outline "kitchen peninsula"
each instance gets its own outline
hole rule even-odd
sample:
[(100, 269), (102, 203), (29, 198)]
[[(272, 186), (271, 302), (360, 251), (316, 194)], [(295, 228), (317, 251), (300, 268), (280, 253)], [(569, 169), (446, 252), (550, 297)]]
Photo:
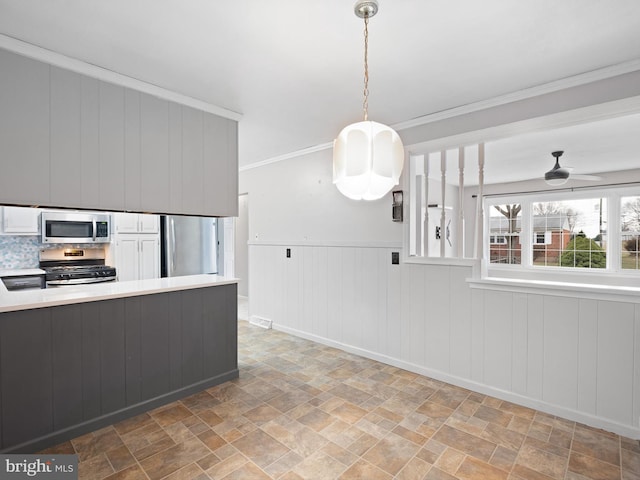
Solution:
[(237, 352), (237, 287), (235, 279), (212, 275), (189, 276), (125, 282), (118, 282), (39, 290), (8, 292), (0, 285), (0, 452), (34, 452), (231, 379), (238, 377)]

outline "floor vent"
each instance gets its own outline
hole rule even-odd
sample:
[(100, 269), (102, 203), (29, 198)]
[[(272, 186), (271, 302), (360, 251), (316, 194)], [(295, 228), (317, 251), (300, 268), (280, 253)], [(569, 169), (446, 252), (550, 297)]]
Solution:
[(268, 319), (253, 315), (255, 316), (251, 316), (250, 321), (251, 324), (267, 329), (271, 329), (272, 327), (272, 321)]

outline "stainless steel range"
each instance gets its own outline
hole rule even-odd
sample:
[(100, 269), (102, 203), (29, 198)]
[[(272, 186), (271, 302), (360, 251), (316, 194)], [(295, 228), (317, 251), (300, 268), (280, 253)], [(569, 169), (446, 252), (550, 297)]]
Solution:
[(40, 268), (46, 272), (45, 279), (47, 287), (105, 282), (116, 280), (116, 268), (105, 265), (105, 254), (103, 249), (56, 248), (40, 250)]

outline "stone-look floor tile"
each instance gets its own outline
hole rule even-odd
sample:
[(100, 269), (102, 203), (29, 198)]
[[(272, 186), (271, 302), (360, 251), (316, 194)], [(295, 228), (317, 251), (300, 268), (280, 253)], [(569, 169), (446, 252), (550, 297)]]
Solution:
[(318, 432), (326, 428), (334, 422), (335, 418), (331, 415), (317, 408), (313, 408), (313, 409), (301, 417), (297, 418), (297, 421), (304, 425), (305, 425), (317, 432)]
[(222, 447), (227, 444), (227, 441), (225, 440), (212, 430), (208, 430), (198, 435), (198, 437), (202, 443), (203, 443), (213, 452), (215, 452)]
[(566, 457), (556, 455), (547, 451), (536, 448), (525, 442), (519, 452), (516, 463), (555, 479), (562, 480), (565, 476), (567, 461)]
[(506, 401), (502, 401), (498, 408), (502, 411), (526, 419), (531, 420), (535, 417), (536, 411), (530, 408), (522, 406)]
[(419, 433), (410, 430), (404, 427), (399, 425), (393, 429), (393, 433), (402, 437), (418, 445), (422, 446), (427, 442), (428, 438)]
[(329, 455), (320, 451), (306, 458), (295, 467), (292, 471), (305, 480), (322, 480), (338, 478), (346, 468), (343, 464)]
[(478, 479), (487, 480), (507, 480), (509, 475), (508, 473), (487, 463), (481, 461), (472, 457), (466, 457), (460, 466), (456, 473), (456, 477), (463, 480), (474, 480)]
[(621, 445), (623, 449), (638, 453), (640, 453), (640, 440), (634, 440), (627, 438), (622, 437), (621, 440)]
[(148, 478), (145, 473), (139, 465), (136, 464), (117, 472), (105, 478), (105, 480), (147, 480)]
[(333, 395), (354, 404), (359, 405), (364, 403), (371, 398), (372, 395), (364, 391), (349, 385), (345, 384), (341, 384), (332, 388), (329, 392)]
[(274, 478), (278, 478), (290, 471), (302, 461), (304, 458), (294, 452), (290, 452), (279, 458), (277, 461), (276, 461), (264, 468), (264, 471), (269, 475)]
[(518, 450), (512, 450), (499, 444), (489, 462), (490, 464), (508, 472), (512, 469), (518, 455)]
[(455, 475), (455, 473), (458, 469), (463, 461), (467, 456), (463, 453), (458, 451), (452, 448), (447, 448), (440, 456), (435, 463), (434, 466), (450, 474)]
[(162, 407), (151, 412), (150, 415), (161, 427), (165, 427), (188, 417), (192, 416), (192, 412), (180, 403), (176, 402), (168, 406)]
[(209, 480), (210, 478), (198, 465), (192, 463), (178, 470), (164, 478), (163, 480)]
[(361, 479), (374, 480), (391, 480), (393, 477), (375, 466), (363, 460), (359, 460), (347, 469), (339, 478), (341, 480), (357, 480)]
[(362, 456), (371, 448), (378, 443), (379, 439), (367, 433), (363, 433), (360, 437), (347, 447), (347, 450), (358, 456)]
[(520, 448), (526, 437), (522, 434), (496, 424), (489, 424), (480, 436), (488, 440), (508, 448), (516, 450)]
[(140, 462), (140, 464), (151, 480), (155, 480), (164, 477), (189, 464), (197, 461), (210, 453), (209, 449), (195, 437), (184, 442), (171, 447), (158, 454), (146, 458)]
[(39, 453), (44, 455), (49, 454), (76, 454), (76, 452), (71, 441), (68, 441), (48, 448), (39, 452)]
[(353, 424), (357, 423), (360, 419), (367, 415), (367, 411), (349, 402), (345, 402), (334, 409), (329, 412), (334, 417), (338, 418), (346, 423)]
[[(269, 477), (288, 480), (308, 478), (331, 479), (351, 475), (395, 475), (398, 480), (419, 479), (507, 478), (511, 480), (590, 480), (601, 478), (640, 480), (640, 442), (474, 392), (279, 332), (252, 327), (247, 322), (239, 322), (239, 378), (46, 450), (50, 453), (79, 453), (81, 479), (136, 478), (140, 464), (156, 468), (159, 476), (165, 461), (175, 464), (166, 480)], [(284, 447), (272, 457), (273, 451), (260, 458), (260, 442), (244, 440), (262, 436), (260, 430)], [(188, 441), (199, 447), (180, 450)], [(193, 460), (194, 451), (203, 456)], [(257, 456), (257, 461), (249, 459), (247, 455)], [(412, 451), (404, 451), (401, 442)]]
[(504, 412), (496, 408), (490, 407), (486, 405), (481, 405), (476, 411), (472, 417), (478, 418), (487, 422), (496, 424), (507, 428), (513, 417), (511, 413)]
[(274, 462), (290, 451), (287, 447), (263, 431), (259, 429), (231, 443), (232, 445), (248, 458), (259, 466), (263, 468)]
[(405, 439), (394, 434), (391, 434), (381, 440), (363, 455), (364, 459), (392, 475), (396, 475), (404, 466), (418, 451), (419, 447), (413, 443)]
[(155, 422), (152, 418), (148, 413), (144, 413), (133, 417), (114, 424), (114, 427), (118, 434), (123, 435), (138, 429), (149, 425), (150, 424), (155, 424)]
[(211, 478), (216, 479), (221, 479), (232, 472), (236, 470), (243, 465), (249, 461), (245, 456), (239, 453), (235, 453), (235, 454), (223, 460), (205, 471)]
[(272, 478), (262, 470), (255, 464), (251, 462), (247, 462), (223, 478), (226, 480), (269, 480)]
[(420, 459), (421, 458), (413, 457), (394, 478), (398, 480), (420, 480), (424, 479), (427, 473), (428, 473), (432, 466), (428, 463)]
[(444, 386), (429, 397), (429, 401), (445, 406), (453, 410), (457, 409), (468, 396), (468, 392), (461, 389), (457, 389), (452, 387)]
[(569, 460), (569, 471), (581, 474), (593, 480), (604, 480), (621, 478), (621, 472), (619, 467), (602, 461), (590, 456), (583, 455), (578, 453), (572, 453)]
[(85, 461), (79, 463), (78, 468), (78, 475), (81, 480), (101, 480), (110, 475), (115, 473), (105, 454), (99, 454), (101, 455), (94, 456)]
[(120, 471), (133, 465), (137, 463), (135, 459), (126, 446), (122, 445), (123, 446), (111, 450), (105, 453), (108, 459), (116, 472)]
[(123, 442), (113, 427), (108, 427), (72, 440), (71, 442), (78, 455), (79, 462), (84, 461), (94, 456), (99, 455), (113, 449), (123, 446)]
[(443, 444), (454, 448), (462, 452), (473, 456), (481, 460), (488, 462), (497, 446), (495, 443), (489, 441), (445, 425), (431, 438)]
[(611, 437), (602, 433), (604, 432), (577, 426), (574, 433), (572, 447), (573, 451), (583, 454), (614, 465), (620, 465), (620, 443), (618, 437)]
[(458, 478), (443, 471), (436, 467), (432, 467), (424, 478), (424, 480), (458, 480)]
[(342, 463), (346, 466), (349, 466), (356, 462), (359, 456), (359, 455), (344, 448), (334, 443), (330, 442), (322, 448), (323, 452), (328, 454)]
[(622, 449), (621, 454), (621, 465), (622, 469), (630, 472), (634, 472), (640, 476), (640, 453)]

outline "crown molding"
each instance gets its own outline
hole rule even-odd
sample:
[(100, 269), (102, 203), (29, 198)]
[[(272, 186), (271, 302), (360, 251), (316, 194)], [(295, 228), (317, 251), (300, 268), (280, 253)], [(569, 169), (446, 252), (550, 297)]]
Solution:
[(397, 130), (402, 130), (418, 126), (499, 106), (544, 95), (610, 78), (640, 70), (640, 59), (630, 61), (587, 72), (518, 91), (489, 99), (456, 107), (395, 124), (391, 127)]
[(229, 119), (238, 121), (242, 118), (242, 114), (181, 94), (171, 91), (153, 84), (106, 69), (44, 48), (0, 33), (0, 48), (58, 67), (107, 82), (139, 91), (157, 97), (191, 107)]
[(328, 149), (333, 147), (333, 141), (310, 147), (285, 154), (269, 158), (264, 160), (240, 167), (239, 170), (241, 172), (264, 166), (286, 160)]
[[(394, 130), (399, 131), (491, 108), (559, 91), (570, 88), (587, 84), (640, 70), (640, 59), (630, 61), (569, 77), (497, 97), (456, 107), (391, 125)], [(240, 172), (315, 152), (331, 148), (334, 142), (326, 143), (270, 158), (241, 167)], [(604, 119), (612, 114), (604, 113), (596, 116)], [(479, 139), (487, 131), (476, 132)], [(630, 111), (636, 111), (635, 101)], [(564, 119), (560, 123), (564, 125), (568, 120)], [(469, 137), (466, 133), (464, 138)]]

